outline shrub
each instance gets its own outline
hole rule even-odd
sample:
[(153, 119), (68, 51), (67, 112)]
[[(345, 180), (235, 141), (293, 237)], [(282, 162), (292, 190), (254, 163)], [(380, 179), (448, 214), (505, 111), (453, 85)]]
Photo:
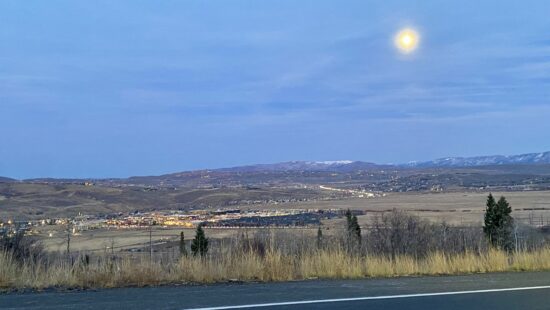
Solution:
[(36, 260), (42, 257), (44, 252), (41, 244), (37, 240), (26, 235), (24, 230), (19, 227), (14, 227), (16, 228), (12, 231), (6, 229), (0, 232), (0, 248), (4, 253), (8, 253), (13, 256), (16, 261)]

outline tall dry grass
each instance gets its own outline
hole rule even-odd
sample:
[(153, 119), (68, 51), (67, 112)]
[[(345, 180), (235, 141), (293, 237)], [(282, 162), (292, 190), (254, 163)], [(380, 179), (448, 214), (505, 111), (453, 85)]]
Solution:
[(351, 242), (345, 231), (316, 239), (283, 231), (258, 230), (250, 237), (246, 229), (232, 238), (211, 241), (209, 254), (203, 258), (170, 256), (168, 252), (156, 253), (151, 260), (148, 253), (131, 253), (123, 252), (107, 254), (71, 256), (50, 253), (42, 255), (30, 255), (34, 252), (20, 251), (19, 256), (0, 251), (0, 288), (32, 288), (39, 289), (51, 287), (89, 288), (156, 285), (174, 283), (207, 283), (229, 281), (285, 281), (317, 278), (324, 279), (349, 279), (371, 277), (389, 277), (419, 275), (444, 275), (512, 271), (531, 271), (550, 270), (550, 244), (545, 236), (522, 238), (523, 244), (518, 244), (516, 252), (509, 253), (491, 248), (480, 228), (455, 228), (440, 224), (433, 224), (399, 211), (394, 211), (377, 219), (361, 243)]
[(268, 249), (265, 253), (247, 252), (242, 251), (231, 254), (203, 258), (195, 257), (185, 257), (170, 263), (152, 262), (148, 259), (99, 257), (86, 264), (79, 258), (70, 263), (60, 258), (50, 262), (32, 261), (18, 262), (5, 252), (0, 253), (0, 288), (31, 288), (40, 289), (50, 287), (90, 288), (107, 287), (138, 286), (193, 282), (208, 283), (234, 280), (245, 281), (284, 281), (316, 278), (327, 279), (349, 279), (371, 277), (389, 277), (419, 275), (444, 275), (512, 271), (535, 271), (550, 270), (550, 248), (545, 248), (537, 251), (508, 254), (502, 251), (492, 250), (482, 253), (447, 254), (442, 252), (434, 252), (422, 258), (400, 255), (394, 257), (386, 256), (359, 256), (349, 255), (345, 250), (333, 249), (322, 249), (297, 255), (288, 255), (276, 250)]

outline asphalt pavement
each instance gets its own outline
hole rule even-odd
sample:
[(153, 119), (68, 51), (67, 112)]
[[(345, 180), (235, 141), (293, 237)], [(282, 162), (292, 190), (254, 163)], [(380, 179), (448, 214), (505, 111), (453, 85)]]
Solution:
[(525, 309), (550, 309), (550, 272), (506, 273), (432, 277), (410, 277), (385, 279), (337, 280), (316, 280), (293, 282), (168, 286), (141, 288), (129, 288), (79, 291), (51, 291), (36, 293), (13, 293), (0, 295), (0, 309), (118, 309), (195, 309), (199, 308), (214, 309), (391, 309)]

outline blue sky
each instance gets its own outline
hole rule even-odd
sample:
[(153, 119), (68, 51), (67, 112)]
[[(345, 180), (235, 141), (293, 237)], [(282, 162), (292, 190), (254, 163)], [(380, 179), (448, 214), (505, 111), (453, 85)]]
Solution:
[[(19, 178), (42, 177), (119, 177), (292, 160), (326, 160), (349, 159), (385, 163), (432, 159), (447, 156), (524, 153), (550, 150), (550, 2), (546, 1), (204, 1), (37, 1), (0, 0), (0, 175)], [(421, 35), (421, 44), (413, 54), (401, 55), (392, 44), (394, 34), (403, 27), (414, 27)]]

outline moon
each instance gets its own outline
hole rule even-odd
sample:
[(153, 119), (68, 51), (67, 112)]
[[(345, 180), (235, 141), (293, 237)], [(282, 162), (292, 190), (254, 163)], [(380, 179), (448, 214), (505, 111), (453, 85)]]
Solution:
[(405, 54), (408, 54), (414, 51), (418, 46), (420, 39), (418, 32), (410, 28), (406, 28), (401, 30), (395, 35), (394, 42), (399, 51)]

